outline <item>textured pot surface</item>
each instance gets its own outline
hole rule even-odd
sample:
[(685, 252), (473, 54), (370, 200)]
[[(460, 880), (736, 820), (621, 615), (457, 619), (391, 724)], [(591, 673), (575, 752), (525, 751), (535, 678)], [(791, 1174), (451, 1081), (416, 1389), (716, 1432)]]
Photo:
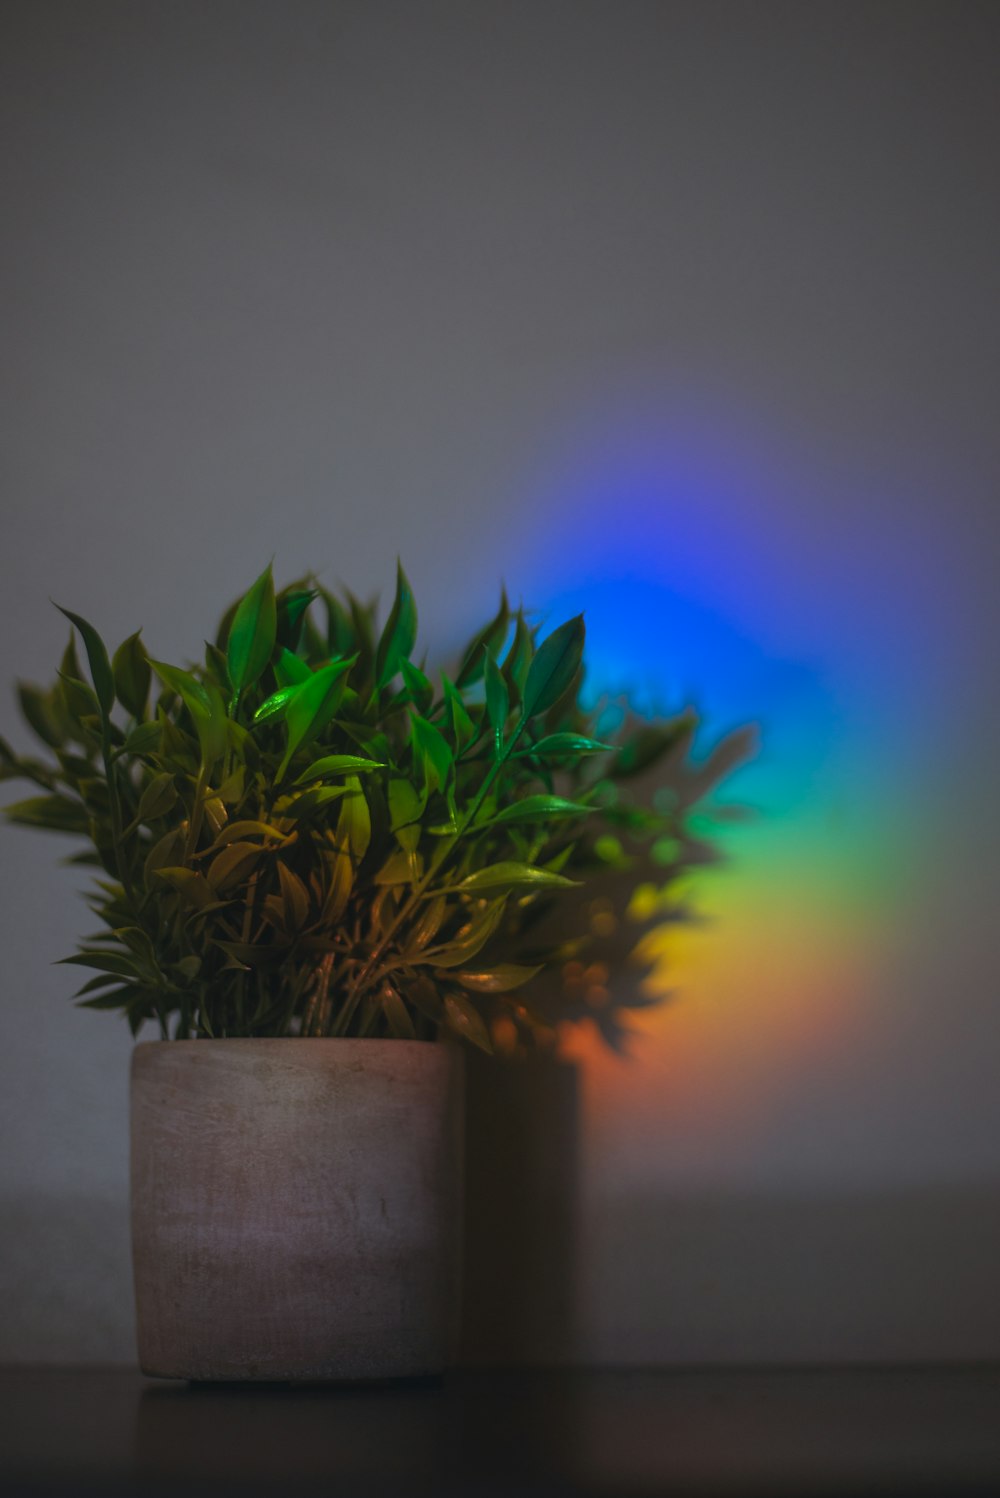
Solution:
[(133, 1053), (131, 1133), (132, 1234), (140, 1364), (147, 1375), (204, 1380), (361, 1379), (437, 1374), (455, 1360), (460, 1306), (463, 1054), (457, 1045), (387, 1040), (329, 1039), (235, 1039), (142, 1043)]

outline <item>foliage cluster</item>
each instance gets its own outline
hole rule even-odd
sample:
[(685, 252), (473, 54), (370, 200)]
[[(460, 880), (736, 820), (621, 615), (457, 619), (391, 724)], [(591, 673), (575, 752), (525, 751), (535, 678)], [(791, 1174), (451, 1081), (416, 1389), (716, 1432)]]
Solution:
[(76, 996), (85, 1007), (123, 1011), (133, 1031), (154, 1020), (164, 1038), (243, 1036), (377, 1036), (434, 1039), (444, 1027), (489, 1051), (500, 1025), (522, 1038), (552, 1027), (527, 996), (536, 975), (578, 951), (586, 938), (532, 943), (539, 918), (570, 889), (621, 862), (620, 832), (653, 841), (682, 836), (683, 808), (654, 809), (628, 793), (630, 778), (691, 741), (692, 714), (640, 725), (606, 743), (595, 734), (595, 712), (582, 707), (584, 623), (571, 618), (546, 636), (503, 596), (498, 612), (468, 643), (453, 672), (432, 680), (413, 658), (417, 635), (416, 603), (400, 566), (391, 612), (380, 630), (374, 605), (335, 595), (310, 576), (275, 592), (270, 566), (224, 616), (201, 661), (185, 669), (148, 657), (137, 631), (110, 655), (92, 624), (66, 609), (88, 661), (85, 676), (72, 633), (55, 681), (48, 689), (19, 684), (20, 707), (47, 758), (19, 755), (0, 739), (0, 778), (28, 778), (40, 792), (5, 808), (14, 823), (82, 836), (89, 846), (66, 861), (95, 869), (90, 905), (102, 926), (68, 962), (93, 972)]

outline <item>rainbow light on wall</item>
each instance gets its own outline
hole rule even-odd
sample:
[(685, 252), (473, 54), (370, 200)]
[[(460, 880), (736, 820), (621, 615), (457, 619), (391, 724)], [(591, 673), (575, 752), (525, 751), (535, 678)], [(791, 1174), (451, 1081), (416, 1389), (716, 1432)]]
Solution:
[(824, 544), (823, 495), (813, 474), (814, 492), (744, 430), (723, 444), (697, 421), (649, 437), (648, 418), (610, 423), (538, 479), (531, 505), (548, 527), (532, 561), (517, 571), (525, 594), (554, 623), (578, 611), (586, 614), (589, 691), (626, 691), (639, 711), (670, 712), (692, 703), (701, 713), (701, 751), (732, 729), (754, 721), (760, 728), (760, 752), (722, 784), (710, 803), (731, 801), (755, 808), (752, 821), (720, 823), (715, 832), (728, 862), (698, 875), (693, 895), (707, 925), (664, 928), (655, 982), (673, 999), (634, 1022), (642, 1033), (629, 1062), (613, 1056), (584, 1029), (570, 1047), (586, 1063), (588, 1117), (601, 1125), (605, 1149), (620, 1130), (616, 1167), (641, 1172), (646, 1125), (655, 1123), (656, 1150), (707, 1150), (691, 1167), (716, 1167), (718, 1136), (739, 1119), (744, 1150), (781, 1110), (781, 1096), (818, 1068), (830, 1068), (857, 1037), (879, 963), (879, 929), (905, 891), (912, 833), (906, 818), (904, 782), (917, 771), (912, 758), (900, 769), (900, 749), (918, 715), (918, 686), (885, 592), (872, 587), (872, 555), (835, 538)]

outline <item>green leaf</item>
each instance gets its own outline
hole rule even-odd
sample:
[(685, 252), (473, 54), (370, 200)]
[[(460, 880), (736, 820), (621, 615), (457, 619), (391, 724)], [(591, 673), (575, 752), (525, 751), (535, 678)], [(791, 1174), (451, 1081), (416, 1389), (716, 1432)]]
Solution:
[(428, 790), (443, 789), (447, 784), (453, 764), (453, 757), (446, 741), (436, 727), (418, 713), (410, 712), (411, 728), (415, 757), (419, 759)]
[(17, 682), (17, 694), (21, 712), (36, 736), (48, 746), (54, 748), (61, 747), (62, 737), (52, 714), (47, 694), (34, 685), (24, 682)]
[(112, 669), (118, 698), (127, 712), (140, 721), (145, 715), (151, 677), (150, 663), (137, 631), (126, 639), (115, 652), (112, 662)]
[(371, 815), (359, 778), (349, 777), (347, 783), (348, 794), (344, 799), (338, 822), (337, 835), (338, 843), (342, 848), (346, 843), (356, 866), (365, 855), (371, 838)]
[(97, 972), (95, 976), (86, 981), (75, 993), (74, 997), (78, 998), (107, 988), (120, 982), (122, 975), (117, 973)]
[(483, 675), (484, 647), (493, 655), (497, 655), (508, 633), (510, 618), (510, 610), (505, 588), (502, 588), (500, 607), (496, 616), (474, 636), (465, 650), (456, 680), (456, 686), (461, 689), (470, 685)]
[(468, 999), (458, 991), (444, 996), (445, 1019), (449, 1027), (455, 1033), (467, 1039), (489, 1054), (494, 1053), (488, 1030), (482, 1018)]
[(164, 815), (177, 802), (177, 791), (173, 775), (169, 772), (162, 772), (153, 778), (142, 793), (133, 825), (137, 825), (155, 820)]
[(406, 852), (412, 852), (417, 848), (420, 836), (419, 822), (426, 805), (426, 796), (422, 797), (408, 780), (395, 776), (389, 781), (388, 804), (390, 819), (390, 829)]
[(68, 677), (59, 672), (61, 695), (66, 711), (76, 723), (85, 726), (90, 719), (97, 723), (101, 722), (101, 708), (96, 694), (90, 686), (81, 680)]
[(296, 874), (283, 862), (278, 864), (278, 872), (285, 917), (285, 929), (290, 932), (299, 930), (307, 922), (311, 903), (308, 891)]
[(443, 897), (437, 897), (427, 902), (419, 919), (410, 931), (405, 944), (405, 952), (408, 957), (418, 955), (435, 936), (449, 911), (448, 901)]
[(179, 695), (189, 711), (197, 733), (204, 763), (209, 769), (225, 754), (227, 742), (227, 722), (224, 703), (219, 688), (204, 685), (188, 672), (163, 662), (152, 660), (151, 665), (164, 684)]
[(316, 761), (295, 778), (294, 784), (301, 784), (307, 781), (320, 779), (330, 775), (369, 773), (375, 770), (386, 768), (386, 764), (366, 758), (347, 754), (326, 756)]
[(220, 848), (235, 840), (244, 839), (250, 835), (257, 834), (280, 841), (287, 837), (286, 833), (271, 825), (258, 820), (246, 819), (230, 823), (219, 833), (212, 848)]
[(557, 888), (572, 887), (576, 882), (538, 867), (513, 861), (503, 861), (474, 871), (453, 887), (457, 892), (474, 894), (498, 890)]
[(224, 847), (212, 861), (205, 874), (205, 879), (214, 891), (221, 891), (244, 881), (256, 866), (264, 851), (261, 844), (235, 841)]
[(417, 614), (412, 592), (401, 565), (397, 561), (397, 578), (394, 602), (379, 642), (376, 659), (376, 687), (380, 690), (399, 672), (401, 660), (410, 656), (416, 641), (417, 629)]
[(77, 965), (103, 972), (133, 979), (138, 975), (139, 970), (133, 958), (124, 952), (93, 949), (85, 949), (80, 952), (59, 960), (57, 965)]
[(438, 968), (454, 968), (476, 956), (499, 926), (505, 907), (505, 896), (491, 901), (480, 911), (447, 943), (434, 949), (426, 949), (420, 959)]
[(380, 999), (391, 1035), (396, 1039), (411, 1040), (417, 1039), (412, 1019), (400, 996), (386, 984), (381, 991)]
[(125, 994), (131, 991), (130, 986), (116, 988), (110, 992), (85, 999), (78, 1000), (75, 1006), (98, 1010), (109, 1011), (123, 1008), (125, 1004)]
[(168, 663), (151, 660), (150, 664), (166, 687), (179, 695), (194, 717), (197, 713), (210, 714), (211, 706), (208, 692), (205, 686), (189, 673)]
[(154, 878), (167, 884), (183, 897), (184, 902), (199, 908), (214, 902), (215, 896), (211, 886), (201, 874), (182, 866), (157, 868), (153, 873)]
[(414, 883), (414, 858), (420, 856), (397, 848), (385, 861), (374, 876), (375, 884), (382, 886), (395, 886)]
[(532, 633), (525, 619), (523, 610), (519, 608), (516, 617), (514, 636), (503, 665), (503, 676), (509, 686), (516, 701), (521, 699), (534, 649)]
[(277, 643), (291, 652), (297, 649), (305, 615), (310, 605), (319, 594), (316, 589), (284, 591), (276, 599), (277, 615), (277, 628), (276, 633)]
[(294, 753), (317, 736), (329, 723), (342, 699), (346, 684), (346, 675), (354, 664), (356, 657), (332, 663), (314, 673), (310, 679), (291, 689), (293, 694), (284, 714), (288, 735), (286, 751), (275, 777), (276, 784), (282, 780)]
[(312, 813), (350, 794), (349, 788), (345, 786), (330, 787), (319, 786), (312, 788), (293, 798), (287, 806), (282, 806), (280, 810), (281, 817), (296, 820), (310, 817)]
[(399, 663), (404, 682), (410, 697), (420, 712), (425, 714), (433, 701), (434, 691), (432, 684), (425, 674), (404, 656)]
[(90, 826), (90, 817), (85, 807), (79, 802), (60, 795), (48, 795), (29, 798), (6, 806), (3, 810), (8, 821), (21, 825), (73, 834), (88, 834)]
[(543, 737), (531, 746), (516, 751), (515, 757), (535, 756), (545, 759), (580, 755), (613, 750), (614, 746), (571, 732), (560, 732)]
[(468, 990), (481, 993), (505, 993), (516, 989), (527, 983), (541, 971), (541, 966), (526, 966), (510, 963), (502, 963), (491, 968), (478, 971), (461, 970), (453, 972), (450, 976)]
[(588, 815), (597, 808), (592, 807), (551, 795), (539, 794), (526, 797), (508, 806), (489, 819), (488, 826), (529, 821), (536, 821)]
[(84, 641), (94, 687), (100, 704), (102, 715), (105, 719), (109, 716), (115, 700), (115, 681), (106, 648), (98, 632), (82, 617), (56, 604), (57, 608), (74, 624)]
[(407, 1001), (421, 1014), (435, 1024), (442, 1024), (445, 1020), (443, 1001), (436, 986), (430, 978), (422, 973), (407, 982), (406, 993)]
[(327, 869), (328, 883), (321, 916), (321, 923), (327, 927), (334, 927), (341, 919), (353, 886), (354, 873), (351, 859), (347, 853), (336, 852), (325, 857), (324, 862)]
[(174, 828), (167, 832), (150, 850), (146, 857), (144, 865), (144, 882), (147, 889), (152, 888), (153, 875), (160, 869), (174, 866), (177, 859), (183, 856), (184, 844), (184, 834), (180, 829)]
[(332, 656), (350, 654), (354, 644), (354, 634), (350, 616), (336, 597), (326, 587), (318, 586), (318, 593), (325, 607), (327, 619), (326, 642), (326, 653)]
[(226, 656), (217, 646), (206, 640), (204, 657), (205, 663), (206, 678), (217, 686), (223, 693), (227, 700), (231, 694), (232, 688), (229, 678)]
[(270, 563), (238, 604), (230, 627), (227, 644), (227, 664), (235, 702), (246, 687), (258, 679), (269, 662), (276, 641), (277, 611)]
[(563, 624), (543, 641), (530, 665), (522, 697), (522, 712), (526, 719), (545, 711), (557, 701), (571, 682), (581, 662), (585, 639), (584, 623), (582, 613)]
[[(266, 699), (254, 712), (252, 722), (258, 724), (267, 721), (277, 716), (284, 717), (288, 706), (302, 682), (294, 681), (281, 686), (278, 690)], [(310, 680), (313, 674), (308, 667)]]
[(441, 672), (441, 681), (455, 748), (459, 752), (477, 737), (477, 729), (467, 710), (460, 694), (446, 674)]
[[(279, 656), (274, 665), (274, 673), (280, 687), (289, 687), (310, 679), (313, 673), (308, 663), (286, 648), (282, 648)], [(259, 710), (254, 719), (256, 721), (259, 715)]]
[(495, 660), (484, 646), (484, 672), (487, 710), (494, 736), (495, 756), (500, 759), (503, 748), (503, 733), (509, 711), (509, 698), (507, 685)]
[(124, 743), (115, 753), (115, 757), (126, 755), (140, 757), (155, 751), (159, 747), (161, 736), (161, 725), (157, 720), (140, 724), (126, 739)]

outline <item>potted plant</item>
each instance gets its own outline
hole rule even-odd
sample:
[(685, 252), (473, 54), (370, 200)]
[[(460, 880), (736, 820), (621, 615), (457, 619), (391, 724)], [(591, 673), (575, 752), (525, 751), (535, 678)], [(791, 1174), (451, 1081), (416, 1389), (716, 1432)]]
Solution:
[(637, 805), (622, 786), (627, 775), (691, 741), (691, 714), (604, 741), (580, 700), (585, 625), (577, 616), (545, 636), (503, 597), (499, 610), (436, 684), (415, 661), (416, 605), (401, 566), (389, 618), (379, 630), (373, 605), (334, 595), (311, 576), (275, 592), (270, 566), (225, 614), (202, 662), (184, 669), (148, 656), (136, 632), (110, 656), (93, 625), (66, 609), (88, 663), (85, 675), (72, 634), (52, 687), (18, 686), (21, 710), (48, 756), (22, 757), (0, 740), (0, 775), (30, 779), (41, 792), (5, 808), (11, 822), (83, 836), (90, 846), (68, 860), (95, 870), (91, 907), (102, 928), (65, 962), (92, 971), (76, 997), (82, 1006), (123, 1012), (134, 1035), (155, 1024), (160, 1039), (136, 1045), (132, 1071), (132, 1226), (140, 1363), (147, 1374), (198, 1379), (364, 1378), (434, 1373), (446, 1367), (456, 1347), (460, 1258), (462, 1041), (486, 1051), (551, 1037), (556, 1019), (538, 986), (544, 973), (570, 960), (587, 933), (539, 940), (538, 916), (623, 855), (614, 829), (661, 840), (681, 834), (685, 807)]

